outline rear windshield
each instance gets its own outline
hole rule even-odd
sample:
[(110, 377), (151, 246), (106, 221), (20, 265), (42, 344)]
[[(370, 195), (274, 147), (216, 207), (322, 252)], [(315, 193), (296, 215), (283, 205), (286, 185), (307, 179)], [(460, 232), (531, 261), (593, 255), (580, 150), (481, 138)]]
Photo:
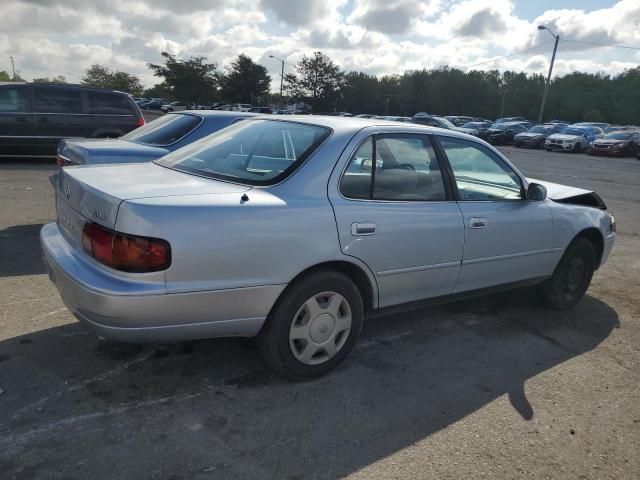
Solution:
[(114, 115), (133, 115), (133, 108), (128, 99), (124, 94), (119, 94), (103, 92), (92, 92), (88, 92), (89, 108), (89, 113), (93, 114)]
[(121, 137), (122, 139), (145, 145), (156, 146), (166, 146), (178, 142), (201, 123), (203, 119), (197, 115), (175, 114), (167, 114)]
[(193, 143), (166, 156), (155, 163), (178, 170), (203, 176), (253, 185), (271, 185), (284, 179), (298, 167), (305, 159), (309, 157), (330, 134), (330, 129), (317, 126), (290, 122), (267, 120), (252, 120), (238, 123)]

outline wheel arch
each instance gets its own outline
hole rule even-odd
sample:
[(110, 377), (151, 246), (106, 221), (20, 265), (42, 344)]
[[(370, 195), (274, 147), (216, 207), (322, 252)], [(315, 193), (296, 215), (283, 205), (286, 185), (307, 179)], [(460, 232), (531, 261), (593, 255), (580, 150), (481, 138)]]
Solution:
[(599, 268), (604, 250), (604, 238), (601, 231), (595, 227), (589, 227), (579, 232), (574, 238), (571, 243), (572, 243), (578, 238), (584, 238), (592, 243), (596, 251), (596, 268)]
[(347, 260), (333, 260), (323, 262), (310, 266), (295, 276), (281, 293), (271, 309), (272, 312), (281, 300), (291, 288), (291, 287), (302, 279), (321, 271), (336, 271), (343, 274), (353, 281), (362, 296), (365, 314), (377, 308), (378, 302), (378, 293), (377, 284), (373, 275), (366, 267)]

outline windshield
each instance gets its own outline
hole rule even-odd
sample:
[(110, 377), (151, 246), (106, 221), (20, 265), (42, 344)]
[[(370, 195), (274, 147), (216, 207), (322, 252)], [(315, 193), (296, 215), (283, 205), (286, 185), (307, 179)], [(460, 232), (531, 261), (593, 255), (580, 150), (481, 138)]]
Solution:
[(143, 126), (138, 128), (123, 136), (122, 139), (145, 145), (156, 146), (167, 146), (179, 141), (198, 126), (203, 120), (201, 117), (193, 115), (177, 114), (168, 114), (150, 122)]
[(538, 126), (534, 126), (528, 130), (528, 132), (533, 133), (545, 133), (549, 131), (551, 129), (548, 127)]
[(313, 125), (271, 120), (242, 121), (165, 156), (155, 163), (174, 169), (203, 176), (253, 185), (271, 185), (284, 179), (309, 157), (330, 134), (330, 129)]
[(504, 130), (509, 126), (506, 124), (501, 122), (499, 123), (495, 123), (492, 125), (491, 125), (490, 129), (497, 130)]
[(449, 120), (447, 118), (434, 116), (433, 118), (434, 118), (438, 119), (440, 123), (445, 125), (449, 128), (455, 128), (455, 125)]
[(573, 127), (564, 127), (559, 133), (567, 135), (572, 135), (581, 136), (586, 132), (582, 129)]
[(614, 132), (612, 133), (606, 134), (603, 138), (609, 139), (626, 140), (630, 139), (634, 133), (630, 132)]
[(469, 122), (464, 124), (463, 124), (461, 128), (475, 129), (480, 127), (483, 124), (480, 122)]

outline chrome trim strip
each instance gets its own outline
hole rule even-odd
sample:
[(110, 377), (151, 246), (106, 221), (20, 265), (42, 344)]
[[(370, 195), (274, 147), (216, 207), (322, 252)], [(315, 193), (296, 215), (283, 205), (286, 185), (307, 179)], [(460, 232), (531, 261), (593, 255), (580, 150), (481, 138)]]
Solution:
[(486, 262), (488, 262), (509, 259), (530, 256), (545, 254), (549, 254), (551, 250), (547, 249), (543, 249), (545, 250), (540, 250), (525, 252), (489, 257), (478, 258), (476, 259), (463, 260), (462, 265), (468, 265)]
[(398, 269), (394, 269), (377, 272), (377, 276), (387, 276), (428, 270), (444, 268), (452, 267), (460, 265), (460, 261), (454, 261), (450, 262), (447, 262), (429, 265), (402, 268)]

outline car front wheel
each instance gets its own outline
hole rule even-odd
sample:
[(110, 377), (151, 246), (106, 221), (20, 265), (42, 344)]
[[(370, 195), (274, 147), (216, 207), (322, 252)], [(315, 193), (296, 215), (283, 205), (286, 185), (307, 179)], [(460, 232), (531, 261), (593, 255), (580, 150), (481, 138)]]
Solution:
[(322, 376), (334, 369), (345, 359), (357, 341), (363, 324), (364, 308), (362, 298), (356, 285), (347, 277), (339, 272), (327, 271), (313, 274), (298, 280), (285, 292), (272, 311), (257, 339), (260, 353), (272, 369), (285, 378), (292, 380), (308, 380)]
[(560, 310), (566, 310), (571, 308), (579, 302), (589, 287), (596, 265), (596, 254), (593, 244), (585, 238), (576, 238), (567, 249), (555, 270), (553, 276), (538, 287), (538, 293), (544, 303), (553, 308)]

